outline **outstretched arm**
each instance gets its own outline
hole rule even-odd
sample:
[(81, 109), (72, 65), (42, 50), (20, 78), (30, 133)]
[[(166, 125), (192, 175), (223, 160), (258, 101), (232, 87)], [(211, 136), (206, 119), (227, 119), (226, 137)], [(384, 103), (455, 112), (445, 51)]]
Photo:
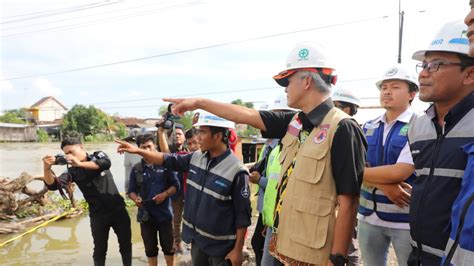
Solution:
[(173, 113), (181, 116), (187, 111), (192, 111), (197, 109), (201, 109), (207, 111), (225, 119), (241, 124), (247, 124), (261, 130), (267, 131), (258, 111), (257, 110), (241, 106), (227, 103), (224, 103), (202, 98), (165, 98), (162, 100), (169, 102), (174, 103), (172, 109)]
[(137, 154), (143, 157), (148, 162), (157, 164), (162, 165), (164, 160), (164, 155), (162, 152), (150, 151), (136, 147), (128, 142), (119, 140), (114, 141), (120, 145), (117, 148), (117, 152), (121, 154), (125, 152), (136, 154)]

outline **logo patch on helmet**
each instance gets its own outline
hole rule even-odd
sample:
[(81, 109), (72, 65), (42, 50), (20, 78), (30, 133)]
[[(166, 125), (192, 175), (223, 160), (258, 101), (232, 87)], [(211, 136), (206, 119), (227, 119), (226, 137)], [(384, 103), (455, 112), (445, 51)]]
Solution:
[(309, 55), (309, 50), (305, 48), (301, 49), (298, 53), (299, 59), (302, 60), (307, 60), (307, 59)]
[(395, 76), (393, 75), (397, 74), (398, 70), (397, 68), (393, 68), (391, 69), (388, 71), (387, 71), (385, 75), (388, 76)]

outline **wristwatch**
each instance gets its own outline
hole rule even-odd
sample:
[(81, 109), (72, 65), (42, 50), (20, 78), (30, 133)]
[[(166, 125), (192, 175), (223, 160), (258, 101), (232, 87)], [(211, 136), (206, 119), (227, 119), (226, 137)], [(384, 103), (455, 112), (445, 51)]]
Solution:
[(343, 266), (347, 264), (348, 262), (348, 258), (340, 254), (330, 254), (329, 258), (333, 265), (336, 266)]

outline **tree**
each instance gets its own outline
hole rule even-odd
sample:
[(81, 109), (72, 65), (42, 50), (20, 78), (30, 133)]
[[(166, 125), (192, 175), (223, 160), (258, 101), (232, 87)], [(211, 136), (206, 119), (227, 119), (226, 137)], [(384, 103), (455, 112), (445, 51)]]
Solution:
[(26, 123), (22, 118), (17, 116), (16, 114), (11, 112), (8, 112), (3, 115), (0, 116), (0, 122), (7, 123), (21, 124), (25, 124)]
[(233, 104), (243, 106), (254, 109), (254, 104), (251, 102), (244, 102), (240, 99), (237, 99), (231, 102), (231, 104)]
[(104, 112), (98, 109), (93, 106), (86, 107), (82, 105), (75, 105), (66, 113), (63, 119), (62, 131), (66, 135), (74, 134), (78, 133), (84, 136), (84, 138), (90, 139), (94, 139), (93, 136), (99, 133), (104, 133), (111, 137), (116, 131), (121, 135), (125, 134), (125, 128), (123, 124), (116, 123), (113, 119)]

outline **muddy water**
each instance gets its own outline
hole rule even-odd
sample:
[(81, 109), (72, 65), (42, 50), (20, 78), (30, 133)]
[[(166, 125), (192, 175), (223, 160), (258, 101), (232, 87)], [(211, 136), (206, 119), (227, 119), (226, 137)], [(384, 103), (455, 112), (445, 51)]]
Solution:
[[(89, 225), (89, 218), (87, 214), (76, 218), (54, 222), (0, 248), (0, 265), (92, 265), (92, 258), (93, 242)], [(54, 155), (60, 152), (59, 143), (38, 144), (34, 143), (25, 143), (5, 144), (1, 143), (0, 148), (0, 176), (15, 178), (23, 171), (35, 176), (41, 176), (43, 171), (41, 158), (47, 154)], [(86, 151), (90, 152), (101, 150), (108, 154), (112, 162), (111, 170), (118, 188), (122, 193), (124, 189), (124, 175), (123, 156), (115, 153), (116, 143), (105, 143), (95, 144), (85, 144)], [(132, 224), (133, 265), (146, 265), (146, 258), (138, 224), (135, 220), (135, 208), (131, 208), (130, 213)], [(116, 235), (110, 230), (107, 260), (107, 265), (122, 265)], [(9, 233), (9, 235), (0, 235), (0, 243), (16, 236)], [(65, 169), (60, 166), (55, 166), (54, 171), (59, 174)], [(31, 187), (38, 189), (42, 187), (42, 183), (38, 182)], [(164, 266), (163, 254), (159, 253), (160, 264)], [(82, 198), (80, 192), (76, 191), (75, 198)]]

